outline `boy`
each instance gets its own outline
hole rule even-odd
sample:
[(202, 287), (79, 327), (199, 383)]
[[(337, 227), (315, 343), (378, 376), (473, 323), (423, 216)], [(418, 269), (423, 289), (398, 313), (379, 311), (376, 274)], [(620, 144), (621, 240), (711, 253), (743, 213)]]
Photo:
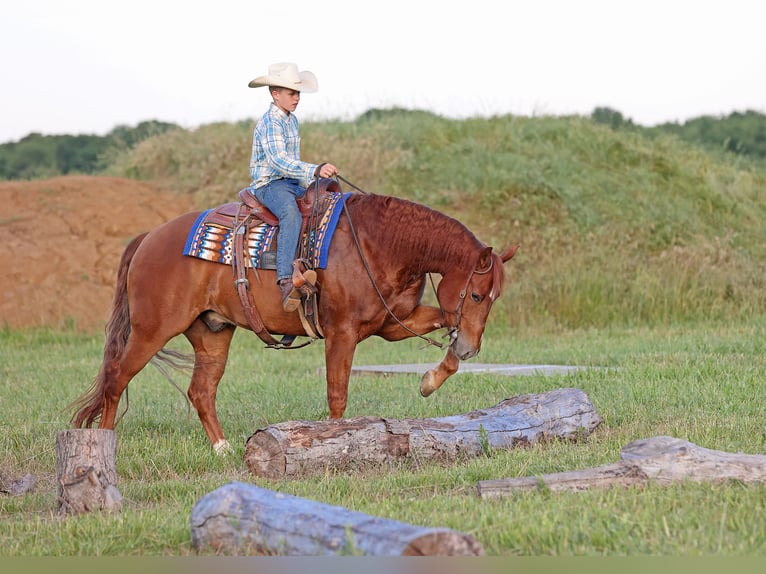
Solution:
[(301, 224), (301, 218), (296, 199), (304, 195), (310, 182), (316, 177), (331, 178), (339, 172), (331, 163), (312, 164), (300, 160), (300, 141), (298, 120), (293, 113), (299, 103), (301, 92), (311, 93), (318, 91), (318, 83), (314, 73), (307, 71), (299, 71), (295, 63), (278, 63), (269, 66), (267, 75), (257, 77), (249, 83), (249, 87), (268, 87), (272, 97), (269, 109), (261, 118), (254, 129), (250, 170), (252, 181), (249, 191), (279, 219), (276, 263), (277, 279), (282, 295), (283, 309), (288, 312), (296, 311), (300, 303), (300, 294), (292, 283), (292, 264), (298, 246)]

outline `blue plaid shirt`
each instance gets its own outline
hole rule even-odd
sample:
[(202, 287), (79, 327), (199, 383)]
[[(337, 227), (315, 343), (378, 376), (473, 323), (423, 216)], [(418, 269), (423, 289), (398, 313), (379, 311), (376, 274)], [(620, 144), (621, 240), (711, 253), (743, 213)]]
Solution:
[(252, 181), (251, 186), (257, 189), (279, 178), (296, 178), (305, 189), (314, 178), (314, 173), (318, 165), (300, 161), (300, 141), (298, 121), (294, 114), (287, 114), (272, 102), (269, 109), (261, 118), (254, 129), (250, 169)]

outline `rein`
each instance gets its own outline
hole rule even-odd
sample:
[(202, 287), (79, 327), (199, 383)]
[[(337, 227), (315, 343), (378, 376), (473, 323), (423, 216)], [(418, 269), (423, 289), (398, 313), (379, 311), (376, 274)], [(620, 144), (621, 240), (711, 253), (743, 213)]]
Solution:
[[(362, 250), (354, 225), (347, 208), (345, 197), (342, 194), (343, 209), (349, 224), (352, 236), (361, 260), (373, 287), (387, 312), (403, 329), (415, 336), (425, 341), (428, 345), (432, 345), (441, 349), (445, 346), (443, 344), (430, 338), (416, 333), (404, 324), (393, 312), (390, 308), (380, 290), (373, 276)], [(361, 193), (365, 194), (367, 193), (348, 180), (336, 173), (336, 177), (349, 185)]]
[[(444, 344), (414, 332), (401, 321), (393, 312), (390, 308), (380, 290), (374, 278), (362, 251), (353, 223), (346, 205), (345, 197), (341, 195), (344, 209), (356, 247), (372, 285), (388, 314), (405, 330), (414, 336), (424, 340), (428, 345), (432, 345), (440, 349), (444, 349)], [(455, 325), (448, 327), (448, 335), (450, 339), (450, 344), (456, 339), (462, 314), (462, 309), (470, 282), (474, 274), (484, 274), (492, 270), (492, 261), (486, 270), (479, 271), (474, 267), (469, 275), (464, 287), (461, 291), (459, 297), (459, 301), (454, 312), (456, 318)], [(361, 193), (367, 193), (353, 183), (336, 173), (336, 178), (342, 181)], [(436, 293), (436, 288), (434, 284), (432, 275), (429, 273), (429, 279), (435, 295)], [(438, 303), (443, 316), (447, 315), (440, 302)]]

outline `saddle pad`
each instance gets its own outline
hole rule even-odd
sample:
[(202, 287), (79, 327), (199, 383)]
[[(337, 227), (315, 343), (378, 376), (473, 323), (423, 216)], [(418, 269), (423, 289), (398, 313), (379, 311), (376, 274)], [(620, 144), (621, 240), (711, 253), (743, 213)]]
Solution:
[[(201, 213), (192, 225), (184, 247), (183, 255), (223, 264), (231, 265), (233, 260), (234, 231), (232, 226), (222, 223), (219, 219), (214, 222), (206, 221), (206, 217), (213, 209)], [(310, 250), (309, 261), (311, 266), (322, 269), (326, 267), (331, 240), (338, 222), (343, 206), (340, 193), (332, 193), (329, 205), (319, 221), (316, 231), (308, 229)], [(275, 258), (270, 254), (275, 251), (278, 228), (265, 223), (261, 223), (250, 227), (244, 246), (249, 256), (245, 263), (247, 267), (262, 269), (274, 269)]]

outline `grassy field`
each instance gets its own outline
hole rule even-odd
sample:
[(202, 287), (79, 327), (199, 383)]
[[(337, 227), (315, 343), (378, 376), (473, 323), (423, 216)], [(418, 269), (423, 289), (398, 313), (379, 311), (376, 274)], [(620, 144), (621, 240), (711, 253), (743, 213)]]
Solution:
[[(197, 499), (234, 479), (418, 525), (446, 527), (473, 534), (492, 556), (766, 556), (766, 485), (694, 484), (572, 493), (524, 492), (497, 501), (476, 498), (476, 481), (580, 469), (617, 462), (621, 446), (640, 438), (668, 434), (710, 449), (758, 454), (766, 453), (764, 334), (766, 330), (766, 173), (763, 166), (696, 148), (673, 138), (616, 132), (582, 118), (501, 118), (453, 121), (418, 112), (389, 111), (366, 115), (354, 122), (303, 125), (305, 160), (331, 159), (361, 189), (415, 199), (461, 219), (485, 242), (500, 248), (520, 241), (521, 251), (508, 265), (510, 284), (493, 310), (479, 362), (578, 364), (592, 369), (556, 376), (459, 375), (426, 400), (418, 395), (419, 375), (353, 377), (347, 416), (436, 417), (492, 406), (508, 397), (566, 387), (578, 387), (588, 394), (604, 422), (587, 440), (576, 444), (552, 442), (441, 466), (400, 466), (352, 474), (332, 474), (292, 481), (267, 481), (250, 477), (242, 460), (245, 441), (260, 426), (290, 420), (326, 417), (322, 342), (296, 352), (267, 351), (249, 332), (238, 332), (217, 400), (222, 424), (236, 452), (228, 458), (216, 458), (185, 398), (154, 370), (147, 369), (130, 385), (130, 408), (117, 429), (119, 488), (126, 500), (119, 516), (92, 515), (62, 519), (55, 516), (55, 437), (72, 415), (62, 409), (86, 388), (98, 370), (103, 336), (73, 331), (0, 331), (0, 469), (7, 475), (33, 474), (39, 479), (36, 492), (20, 497), (0, 496), (0, 556), (190, 556), (189, 514)], [(112, 160), (111, 174), (161, 181), (181, 193), (190, 193), (201, 208), (230, 200), (246, 184), (250, 125), (215, 125), (163, 134)], [(441, 354), (416, 342), (387, 343), (372, 339), (359, 347), (354, 364), (434, 362)]]
[[(620, 448), (632, 440), (668, 434), (705, 447), (733, 452), (762, 453), (766, 450), (766, 424), (763, 417), (765, 321), (755, 320), (739, 325), (710, 324), (676, 328), (583, 330), (554, 335), (528, 333), (523, 336), (499, 327), (489, 329), (481, 362), (572, 364), (594, 367), (583, 372), (552, 376), (457, 375), (428, 400), (418, 396), (416, 375), (353, 377), (347, 416), (378, 415), (401, 418), (442, 416), (494, 405), (507, 397), (571, 386), (585, 390), (604, 421), (588, 440), (575, 444), (552, 442), (449, 464), (415, 467), (409, 464), (352, 474), (331, 474), (298, 480), (268, 481), (250, 476), (242, 460), (245, 440), (259, 427), (284, 420), (317, 419), (326, 416), (321, 342), (295, 353), (266, 350), (250, 332), (238, 332), (218, 401), (222, 423), (237, 453), (225, 459), (213, 456), (195, 413), (189, 414), (184, 398), (151, 367), (130, 385), (130, 408), (117, 430), (119, 487), (126, 501), (119, 516), (92, 515), (63, 519), (55, 516), (55, 435), (66, 426), (69, 414), (61, 409), (85, 387), (98, 366), (101, 337), (49, 332), (3, 333), (0, 339), (1, 388), (0, 457), (5, 474), (33, 473), (39, 479), (36, 492), (20, 497), (0, 496), (0, 556), (33, 556), (192, 555), (188, 518), (195, 502), (209, 491), (235, 480), (418, 525), (448, 527), (475, 535), (489, 555), (549, 556), (698, 555), (766, 555), (766, 536), (762, 518), (766, 509), (766, 486), (693, 484), (574, 493), (523, 492), (505, 499), (481, 500), (475, 496), (476, 481), (587, 468), (618, 461)], [(438, 360), (438, 350), (421, 350), (417, 344), (370, 341), (361, 346), (355, 364)]]

